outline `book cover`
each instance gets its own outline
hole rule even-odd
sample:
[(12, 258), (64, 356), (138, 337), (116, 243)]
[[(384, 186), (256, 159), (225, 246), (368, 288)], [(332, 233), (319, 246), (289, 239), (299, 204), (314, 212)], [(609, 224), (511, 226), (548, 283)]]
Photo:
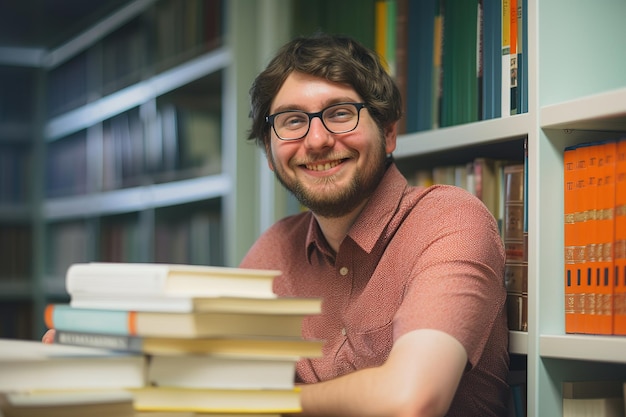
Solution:
[(528, 265), (525, 252), (524, 237), (525, 178), (524, 163), (505, 165), (503, 169), (504, 179), (504, 210), (503, 229), (502, 233), (506, 252), (505, 267), (505, 283), (507, 291), (507, 300), (508, 324), (510, 330), (523, 331), (528, 331), (527, 311), (528, 289)]
[(510, 19), (509, 28), (510, 33), (509, 38), (509, 48), (510, 66), (509, 70), (510, 84), (510, 91), (509, 114), (513, 115), (518, 113), (517, 104), (518, 96), (518, 13), (518, 2), (522, 0), (509, 0), (510, 15), (509, 18)]
[(568, 417), (590, 416), (607, 417), (624, 417), (623, 381), (599, 381), (585, 380), (583, 381), (564, 381), (562, 384), (562, 394), (563, 416)]
[[(432, 70), (432, 84), (430, 88), (431, 94), (431, 106), (432, 118), (431, 123), (432, 129), (438, 128), (442, 126), (442, 119), (443, 79), (444, 66), (443, 68), (444, 55), (446, 18), (445, 17), (445, 0), (436, 0), (433, 23), (432, 37), (433, 41)], [(421, 5), (422, 2), (415, 2)]]
[(479, 19), (478, 12), (479, 8), (477, 0), (446, 0), (444, 9), (443, 56), (443, 84), (441, 108), (440, 126), (444, 127), (477, 121), (479, 113), (478, 84), (478, 49), (479, 45), (478, 36)]
[(501, 67), (501, 86), (500, 90), (501, 96), (501, 109), (500, 111), (501, 117), (506, 117), (510, 116), (511, 90), (511, 41), (510, 37), (511, 33), (510, 27), (511, 19), (511, 0), (501, 0), (501, 58), (502, 62)]
[(577, 268), (580, 272), (581, 277), (577, 310), (579, 314), (579, 333), (593, 334), (599, 317), (597, 290), (599, 285), (599, 275), (600, 269), (598, 253), (599, 243), (597, 211), (600, 191), (600, 174), (599, 169), (600, 147), (592, 143), (585, 143), (578, 146), (576, 151), (579, 156), (577, 164), (580, 177), (576, 204), (578, 236), (577, 253)]
[(0, 391), (84, 389), (115, 389), (141, 387), (145, 384), (146, 363), (143, 355), (124, 352), (113, 352), (109, 350), (74, 346), (67, 346), (52, 344), (44, 344), (38, 341), (30, 341), (7, 339), (0, 339)]
[(146, 312), (119, 310), (82, 309), (74, 308), (67, 304), (49, 304), (45, 310), (45, 323), (48, 328), (61, 330), (110, 334), (162, 337), (204, 337), (221, 336), (300, 337), (303, 320), (309, 315), (297, 314), (219, 313), (184, 313)]
[(564, 261), (565, 268), (564, 275), (565, 312), (565, 329), (566, 333), (575, 333), (577, 330), (577, 322), (578, 317), (575, 311), (575, 295), (578, 288), (576, 284), (576, 261), (575, 257), (576, 227), (576, 146), (572, 146), (564, 149), (563, 157), (564, 179)]
[(125, 335), (116, 335), (88, 332), (79, 332), (56, 330), (54, 338), (55, 343), (70, 345), (83, 346), (150, 354), (171, 355), (204, 354), (220, 354), (241, 355), (251, 357), (271, 357), (294, 356), (311, 358), (322, 356), (323, 340), (308, 340), (291, 337), (246, 337), (180, 338), (131, 336)]
[(483, 0), (483, 27), (482, 68), (483, 72), (482, 91), (482, 119), (486, 120), (500, 117), (501, 109), (501, 96), (500, 92), (502, 72), (501, 68), (502, 62), (501, 53), (502, 55), (501, 7), (501, 0)]
[(575, 216), (574, 221), (576, 229), (574, 245), (575, 279), (574, 285), (576, 289), (574, 293), (574, 313), (576, 316), (576, 333), (585, 333), (587, 328), (586, 311), (586, 302), (585, 297), (589, 289), (586, 285), (586, 272), (589, 273), (587, 262), (587, 245), (589, 236), (586, 235), (588, 225), (587, 220), (589, 197), (587, 170), (588, 157), (589, 151), (589, 144), (581, 144), (576, 147), (575, 154), (575, 162), (576, 166), (575, 171), (576, 176), (575, 181), (576, 194), (575, 203)]
[(435, 112), (433, 107), (435, 91), (435, 85), (433, 81), (436, 76), (435, 72), (439, 61), (437, 55), (436, 44), (439, 34), (435, 32), (440, 29), (435, 22), (438, 18), (436, 14), (437, 0), (426, 0), (418, 2), (409, 1), (408, 8), (408, 55), (407, 103), (407, 132), (430, 130), (435, 126), (433, 119)]
[(615, 245), (614, 249), (616, 280), (615, 278), (614, 301), (614, 333), (618, 335), (626, 335), (626, 138), (617, 141), (616, 174), (615, 213)]
[(562, 398), (577, 399), (597, 398), (606, 397), (618, 397), (622, 396), (622, 381), (616, 380), (584, 380), (580, 381), (564, 381), (562, 384)]
[(125, 390), (81, 390), (58, 391), (40, 391), (0, 392), (0, 414), (4, 417), (111, 417), (135, 417), (132, 394)]
[(78, 293), (71, 296), (70, 305), (76, 308), (157, 312), (179, 312), (183, 313), (198, 312), (245, 313), (270, 314), (321, 314), (321, 299), (315, 298), (286, 297), (266, 298), (238, 297), (197, 297), (172, 295), (174, 296), (154, 296), (101, 294)]
[(614, 257), (615, 208), (616, 188), (615, 175), (617, 152), (617, 145), (615, 141), (609, 140), (596, 145), (599, 153), (598, 163), (597, 204), (595, 212), (595, 220), (597, 235), (596, 257), (598, 266), (598, 272), (594, 290), (595, 298), (595, 313), (591, 333), (608, 335), (613, 333), (613, 294), (615, 278)]
[(66, 275), (66, 290), (71, 295), (79, 293), (114, 294), (132, 294), (155, 295), (172, 294), (202, 296), (229, 296), (274, 297), (272, 286), (274, 278), (279, 275), (279, 271), (260, 270), (212, 266), (152, 263), (119, 263), (93, 262), (72, 264), (68, 269)]
[[(409, 19), (408, 12), (410, 4), (410, 0), (397, 0), (396, 5), (395, 28), (396, 26), (395, 59), (396, 63), (395, 68), (395, 81), (402, 96), (402, 116), (398, 123), (398, 134), (404, 134), (408, 132), (407, 127), (408, 116), (407, 105), (408, 95), (407, 83), (409, 78), (408, 65), (409, 41)], [(410, 76), (413, 77), (413, 72)]]
[(300, 390), (296, 388), (283, 390), (227, 390), (160, 387), (145, 387), (130, 390), (133, 394), (135, 407), (139, 411), (181, 411), (211, 413), (297, 413), (301, 411), (300, 398)]
[(156, 386), (211, 389), (290, 389), (294, 387), (296, 362), (299, 358), (295, 356), (269, 357), (263, 357), (235, 356), (231, 354), (200, 354), (178, 355), (150, 355), (147, 372), (147, 385)]

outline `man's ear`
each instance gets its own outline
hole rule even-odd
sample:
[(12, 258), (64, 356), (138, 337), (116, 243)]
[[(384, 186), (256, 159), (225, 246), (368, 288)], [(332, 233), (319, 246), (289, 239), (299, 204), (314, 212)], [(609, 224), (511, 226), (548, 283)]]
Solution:
[(384, 130), (385, 148), (387, 154), (391, 154), (396, 148), (397, 134), (398, 123), (397, 121), (387, 126)]

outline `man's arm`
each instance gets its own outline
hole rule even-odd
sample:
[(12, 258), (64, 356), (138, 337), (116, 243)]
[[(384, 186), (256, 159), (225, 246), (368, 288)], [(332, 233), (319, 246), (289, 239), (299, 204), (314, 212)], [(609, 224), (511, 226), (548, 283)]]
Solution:
[(333, 380), (302, 386), (302, 400), (303, 416), (350, 416), (367, 417), (400, 416), (404, 417), (443, 416), (449, 408), (467, 363), (467, 355), (463, 346), (452, 336), (438, 330), (420, 329), (405, 334), (396, 341), (386, 362), (382, 366), (360, 370)]

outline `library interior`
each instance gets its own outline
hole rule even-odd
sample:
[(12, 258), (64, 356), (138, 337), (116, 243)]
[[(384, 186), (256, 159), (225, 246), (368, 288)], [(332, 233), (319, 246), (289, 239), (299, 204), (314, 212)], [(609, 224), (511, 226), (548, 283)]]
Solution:
[[(250, 127), (249, 86), (281, 45), (296, 36), (321, 32), (347, 34), (379, 53), (402, 93), (403, 109), (394, 161), (412, 185), (448, 184), (462, 187), (481, 199), (498, 223), (506, 252), (505, 277), (510, 359), (511, 416), (623, 416), (626, 369), (626, 93), (626, 42), (626, 2), (619, 0), (596, 2), (561, 0), (24, 0), (0, 3), (0, 339), (13, 342), (40, 341), (52, 319), (52, 306), (66, 304), (74, 297), (67, 286), (70, 266), (89, 262), (169, 264), (235, 269), (260, 234), (281, 218), (304, 210), (267, 168), (266, 155), (247, 139)], [(135, 343), (135, 350), (155, 349), (155, 356), (171, 349), (227, 349), (226, 342), (240, 336), (233, 334), (221, 346), (177, 347), (111, 338), (104, 343)], [(149, 410), (159, 395), (143, 388), (129, 369), (127, 379)], [(296, 397), (278, 397), (263, 413), (298, 411)], [(294, 342), (281, 349), (315, 357), (320, 346)], [(121, 408), (129, 399), (122, 395), (97, 402)], [(10, 364), (12, 346), (0, 347), (0, 364)], [(294, 393), (286, 380), (268, 388)], [(4, 400), (2, 392), (11, 382), (0, 377), (0, 411)], [(255, 346), (254, 355), (267, 356), (272, 347)], [(284, 360), (281, 371), (292, 374), (294, 363)], [(146, 367), (132, 356), (124, 367)], [(603, 414), (582, 414), (585, 407), (605, 410)], [(172, 369), (161, 371), (175, 385)], [(252, 408), (230, 411), (252, 416)], [(248, 312), (267, 307), (256, 305), (246, 305)], [(67, 340), (85, 340), (68, 331)], [(314, 300), (307, 311), (315, 315)]]

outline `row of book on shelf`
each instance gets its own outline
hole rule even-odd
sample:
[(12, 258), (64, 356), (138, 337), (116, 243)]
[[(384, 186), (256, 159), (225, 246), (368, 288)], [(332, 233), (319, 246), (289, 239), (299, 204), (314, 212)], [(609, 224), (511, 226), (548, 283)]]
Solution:
[[(138, 213), (130, 213), (125, 215), (107, 216), (100, 219), (97, 233), (83, 220), (52, 223), (47, 230), (50, 249), (47, 254), (46, 274), (53, 280), (63, 281), (66, 269), (73, 263), (89, 260), (98, 260), (110, 262), (141, 262), (147, 255), (141, 251), (146, 249), (146, 245), (142, 245), (146, 235), (146, 231)], [(206, 265), (220, 266), (224, 264), (223, 241), (223, 219), (217, 210), (201, 205), (168, 207), (157, 211), (153, 234), (153, 243), (147, 247), (149, 259), (159, 263)], [(97, 236), (97, 254), (93, 258), (89, 250)], [(25, 250), (19, 259), (26, 257), (29, 251)], [(0, 247), (3, 240), (0, 235)]]
[(564, 381), (562, 384), (562, 417), (625, 417), (625, 411), (624, 392), (626, 388), (626, 382), (619, 380), (579, 380), (575, 381)]
[(96, 98), (113, 93), (138, 82), (156, 73), (160, 73), (221, 45), (224, 27), (222, 23), (224, 16), (223, 0), (191, 0), (183, 2), (172, 0), (160, 0), (97, 42), (88, 49), (77, 54), (64, 62), (56, 63), (47, 73), (47, 109), (50, 117), (57, 116), (89, 102)]
[[(101, 135), (89, 134), (90, 130), (82, 130), (50, 143), (47, 150), (45, 175), (45, 195), (50, 198), (84, 194), (95, 191), (105, 191), (221, 173), (221, 143), (222, 139), (220, 114), (208, 109), (181, 103), (169, 103), (158, 106), (154, 120), (142, 115), (140, 108), (135, 108), (104, 121), (101, 127)], [(5, 187), (9, 191), (25, 181), (21, 171), (15, 169), (7, 173), (7, 186), (0, 185), (0, 192)], [(101, 150), (95, 156), (88, 153), (89, 146), (94, 146)], [(8, 186), (15, 183), (15, 187)]]
[(420, 1), (400, 0), (380, 0), (376, 13), (384, 15), (395, 12), (396, 20), (378, 18), (376, 28), (376, 49), (387, 61), (404, 97), (406, 117), (402, 131), (410, 132), (426, 130), (524, 113), (528, 111), (528, 72), (527, 68), (528, 42), (528, 9), (527, 0), (429, 0)]
[(527, 178), (526, 161), (516, 161), (483, 157), (478, 157), (467, 163), (452, 165), (439, 165), (432, 168), (417, 170), (410, 181), (413, 185), (428, 186), (434, 184), (454, 185), (465, 189), (480, 199), (494, 216), (498, 223), (506, 254), (504, 279), (507, 291), (508, 326), (510, 330), (528, 331), (528, 247), (527, 192)]
[(132, 416), (145, 412), (147, 416), (204, 414), (211, 415), (263, 415), (267, 417), (300, 411), (299, 391), (295, 383), (296, 362), (300, 359), (322, 356), (323, 340), (303, 340), (301, 333), (303, 319), (321, 313), (321, 299), (277, 297), (272, 290), (272, 283), (280, 271), (175, 264), (119, 263), (83, 263), (71, 265), (66, 274), (66, 285), (70, 303), (48, 305), (45, 312), (45, 324), (54, 331), (54, 343), (5, 339), (0, 341), (0, 407), (5, 417), (110, 415)]
[(569, 333), (626, 335), (626, 138), (583, 143), (565, 148), (563, 154), (564, 184), (564, 282), (565, 304), (565, 331)]

